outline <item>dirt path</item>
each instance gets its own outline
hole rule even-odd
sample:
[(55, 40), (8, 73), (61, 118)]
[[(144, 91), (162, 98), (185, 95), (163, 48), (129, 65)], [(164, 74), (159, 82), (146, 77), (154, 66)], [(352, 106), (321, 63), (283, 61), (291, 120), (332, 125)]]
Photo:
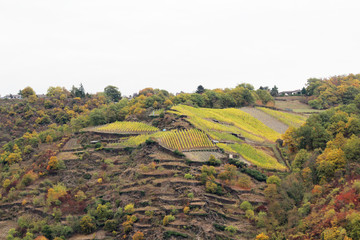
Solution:
[(259, 120), (272, 129), (282, 134), (285, 133), (288, 128), (288, 126), (275, 118), (269, 115), (262, 111), (255, 108), (248, 107), (245, 107), (241, 108), (241, 110), (247, 113), (248, 113)]

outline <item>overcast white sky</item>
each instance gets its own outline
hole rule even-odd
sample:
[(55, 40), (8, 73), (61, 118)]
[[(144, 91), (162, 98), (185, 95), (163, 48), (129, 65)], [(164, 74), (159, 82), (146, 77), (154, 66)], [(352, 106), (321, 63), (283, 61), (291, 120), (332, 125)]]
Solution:
[(161, 88), (174, 93), (181, 91), (193, 92), (200, 83), (206, 88), (220, 88), (233, 87), (242, 82), (252, 83), (255, 87), (277, 85), (280, 90), (290, 90), (303, 87), (309, 77), (328, 77), (334, 75), (353, 73), (360, 73), (360, 1), (308, 0), (258, 0), (254, 1), (228, 0), (215, 1), (209, 0), (117, 1), (69, 0), (56, 1), (50, 0), (0, 0), (0, 94), (17, 93), (19, 89), (30, 86), (38, 93), (45, 93), (49, 86), (62, 86), (68, 89), (83, 83), (86, 91), (93, 93), (101, 91), (108, 85), (116, 85), (123, 94), (128, 95), (146, 87)]

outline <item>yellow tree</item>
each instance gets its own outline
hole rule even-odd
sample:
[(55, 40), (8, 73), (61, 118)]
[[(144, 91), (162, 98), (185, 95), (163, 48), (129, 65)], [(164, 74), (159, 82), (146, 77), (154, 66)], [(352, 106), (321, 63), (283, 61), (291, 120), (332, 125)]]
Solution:
[(28, 98), (30, 96), (35, 95), (35, 91), (30, 87), (28, 87), (24, 88), (24, 89), (20, 91), (22, 97), (24, 98)]
[(8, 155), (6, 159), (6, 161), (9, 163), (7, 164), (11, 164), (13, 163), (22, 161), (21, 151), (17, 145), (16, 143), (13, 147), (13, 152)]
[(324, 178), (329, 178), (333, 177), (336, 172), (342, 170), (346, 164), (346, 160), (344, 152), (339, 148), (326, 148), (324, 152), (320, 155), (318, 157), (316, 161), (318, 165), (317, 170), (318, 168), (319, 174), (320, 176)]
[(170, 108), (173, 104), (173, 103), (170, 99), (166, 99), (168, 100), (165, 100), (164, 104), (166, 108)]
[(297, 151), (298, 145), (298, 141), (296, 137), (296, 129), (293, 127), (289, 127), (288, 129), (282, 137), (283, 137), (285, 147), (286, 146), (288, 146), (289, 151), (292, 152), (292, 153)]

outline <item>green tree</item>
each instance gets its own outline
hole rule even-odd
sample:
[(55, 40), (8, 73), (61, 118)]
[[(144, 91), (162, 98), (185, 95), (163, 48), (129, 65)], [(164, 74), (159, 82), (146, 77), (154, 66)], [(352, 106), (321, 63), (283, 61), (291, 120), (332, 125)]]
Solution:
[(250, 84), (246, 83), (242, 83), (237, 86), (237, 87), (241, 87), (249, 90), (254, 90), (254, 86)]
[(71, 94), (75, 97), (77, 97), (84, 98), (86, 95), (84, 88), (82, 84), (80, 84), (79, 88), (77, 88), (74, 86), (72, 86)]
[(107, 204), (101, 205), (103, 204), (98, 204), (95, 214), (96, 214), (96, 217), (99, 221), (104, 222), (108, 219), (112, 217), (113, 215), (113, 211), (110, 209), (108, 208), (111, 207)]
[(270, 92), (271, 96), (275, 97), (279, 95), (278, 89), (276, 85), (274, 85), (274, 86), (271, 90)]
[(306, 89), (309, 96), (316, 95), (318, 95), (319, 94), (318, 89), (318, 87), (322, 84), (322, 80), (321, 79), (311, 78), (307, 80), (307, 87)]
[(90, 112), (89, 116), (91, 125), (99, 125), (104, 124), (106, 123), (106, 119), (104, 114), (104, 110), (100, 109), (94, 109), (94, 110)]
[(204, 96), (200, 94), (194, 93), (195, 94), (191, 94), (190, 99), (193, 103), (194, 106), (203, 107), (207, 106), (205, 105), (205, 101)]
[(245, 104), (245, 105), (249, 105), (254, 103), (255, 101), (255, 100), (252, 94), (251, 95), (251, 91), (247, 88), (245, 88), (242, 93), (242, 96), (244, 100)]
[(94, 218), (89, 215), (84, 215), (86, 216), (83, 216), (80, 222), (81, 231), (88, 234), (91, 233), (96, 230), (96, 224)]
[(110, 86), (105, 87), (104, 92), (107, 97), (112, 101), (115, 102), (119, 102), (117, 101), (121, 100), (121, 94), (117, 87), (109, 85)]
[(271, 175), (271, 176), (267, 178), (266, 182), (268, 183), (266, 184), (277, 184), (275, 185), (279, 186), (281, 182), (281, 180), (278, 176), (274, 175)]
[(248, 210), (252, 210), (254, 209), (251, 203), (247, 201), (243, 201), (240, 205), (240, 208), (244, 211)]
[(352, 135), (350, 139), (347, 142), (344, 147), (344, 151), (345, 153), (346, 159), (353, 162), (358, 161), (359, 163), (360, 149), (360, 138), (354, 135)]
[(301, 91), (302, 96), (303, 95), (307, 95), (307, 91), (305, 87), (303, 87)]
[(305, 149), (301, 149), (296, 155), (294, 161), (292, 163), (292, 168), (294, 169), (299, 168), (297, 169), (302, 169), (304, 165), (304, 164), (307, 160), (309, 158), (309, 154), (308, 153)]
[(215, 156), (211, 154), (209, 159), (208, 162), (210, 165), (217, 166), (221, 164), (221, 160), (215, 158)]
[(347, 223), (346, 227), (347, 231), (352, 239), (360, 239), (360, 216), (359, 212), (354, 212), (347, 216)]
[(360, 94), (359, 94), (355, 96), (354, 101), (355, 104), (358, 109), (360, 109)]
[(269, 92), (266, 90), (264, 90), (258, 89), (256, 92), (258, 96), (262, 102), (263, 104), (267, 104), (268, 102), (273, 101), (273, 99)]
[(201, 85), (200, 84), (197, 88), (196, 93), (201, 94), (205, 92), (205, 88)]

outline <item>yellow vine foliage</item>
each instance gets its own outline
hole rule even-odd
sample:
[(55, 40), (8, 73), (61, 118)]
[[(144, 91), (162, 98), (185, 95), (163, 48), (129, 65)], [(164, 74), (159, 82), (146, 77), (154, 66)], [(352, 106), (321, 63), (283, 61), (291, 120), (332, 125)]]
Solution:
[(182, 130), (176, 131), (178, 130), (166, 132), (163, 136), (160, 137), (160, 140), (161, 144), (168, 148), (175, 150), (179, 150), (200, 149), (214, 148), (215, 146), (213, 142), (208, 138), (208, 136), (201, 131), (197, 129), (192, 129), (188, 130)]

